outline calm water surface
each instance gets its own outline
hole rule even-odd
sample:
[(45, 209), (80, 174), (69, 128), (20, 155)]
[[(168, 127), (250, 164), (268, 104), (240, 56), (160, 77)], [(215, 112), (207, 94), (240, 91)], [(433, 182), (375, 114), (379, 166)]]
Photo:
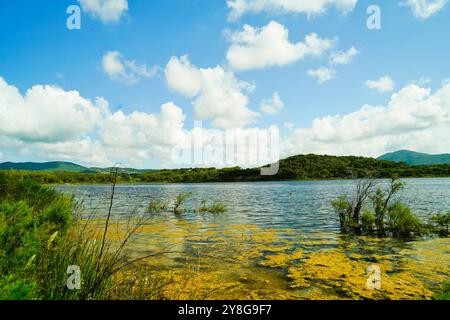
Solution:
[[(252, 224), (263, 228), (294, 229), (301, 231), (307, 231), (311, 229), (337, 231), (339, 226), (337, 218), (330, 205), (330, 201), (342, 194), (352, 194), (354, 187), (354, 181), (309, 181), (305, 182), (234, 183), (198, 184), (144, 185), (117, 185), (113, 209), (114, 215), (142, 214), (151, 200), (160, 200), (171, 203), (178, 193), (191, 192), (192, 196), (185, 206), (189, 208), (196, 207), (204, 199), (224, 203), (228, 209), (226, 213), (219, 215), (201, 215), (186, 212), (183, 219), (192, 220), (205, 219), (223, 226), (231, 224)], [(434, 213), (450, 211), (450, 179), (444, 179), (405, 179), (406, 187), (397, 198), (408, 205), (423, 219)], [(84, 206), (84, 213), (98, 217), (106, 215), (112, 187), (95, 185), (93, 186), (57, 186), (60, 191), (74, 194), (78, 200), (83, 200)], [(388, 182), (382, 181), (382, 186)]]

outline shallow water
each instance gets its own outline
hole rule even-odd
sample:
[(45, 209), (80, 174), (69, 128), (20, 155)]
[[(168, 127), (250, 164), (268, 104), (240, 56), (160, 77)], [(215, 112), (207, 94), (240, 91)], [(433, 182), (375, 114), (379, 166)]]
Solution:
[[(450, 252), (450, 239), (422, 239), (418, 241), (401, 241), (363, 237), (346, 237), (339, 234), (338, 220), (329, 203), (342, 193), (352, 193), (355, 184), (351, 181), (316, 181), (308, 182), (233, 183), (166, 185), (117, 185), (114, 201), (113, 213), (116, 218), (145, 214), (145, 208), (151, 200), (163, 200), (171, 203), (178, 193), (192, 192), (192, 197), (185, 206), (189, 208), (198, 207), (201, 200), (206, 199), (227, 204), (228, 212), (219, 214), (203, 214), (188, 212), (178, 217), (170, 212), (152, 215), (148, 224), (142, 227), (131, 248), (132, 254), (137, 256), (157, 252), (169, 252), (147, 260), (147, 264), (158, 276), (172, 279), (166, 293), (168, 298), (303, 299), (387, 299), (406, 299), (429, 298), (449, 276)], [(409, 206), (424, 220), (433, 213), (450, 211), (450, 179), (405, 179), (406, 187), (398, 197)], [(107, 213), (111, 186), (57, 186), (59, 190), (75, 194), (76, 198), (83, 201), (83, 214), (96, 219), (104, 217)], [(370, 290), (366, 284), (368, 277), (366, 270), (371, 264), (381, 268), (381, 290)]]

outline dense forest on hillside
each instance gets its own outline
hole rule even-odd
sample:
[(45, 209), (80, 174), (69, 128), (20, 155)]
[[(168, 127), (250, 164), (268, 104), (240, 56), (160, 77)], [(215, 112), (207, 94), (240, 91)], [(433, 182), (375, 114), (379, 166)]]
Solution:
[[(402, 178), (415, 177), (450, 177), (450, 165), (418, 166), (411, 166), (405, 163), (398, 163), (361, 157), (345, 157), (310, 155), (300, 155), (281, 160), (279, 173), (274, 176), (261, 176), (259, 168), (249, 169), (242, 169), (238, 167), (221, 169), (211, 168), (183, 169), (173, 169), (136, 173), (120, 173), (118, 182), (125, 183), (182, 183), (215, 182), (255, 181), (300, 180), (349, 179), (368, 176), (379, 178), (386, 178), (395, 175)], [(74, 183), (72, 184), (110, 183), (110, 175), (103, 173), (50, 172), (10, 171), (11, 174), (21, 177), (30, 178), (41, 183), (47, 184)]]

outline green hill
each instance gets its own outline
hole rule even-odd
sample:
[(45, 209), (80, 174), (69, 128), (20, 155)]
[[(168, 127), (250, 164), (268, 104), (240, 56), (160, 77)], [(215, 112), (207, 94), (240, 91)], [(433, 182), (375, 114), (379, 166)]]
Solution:
[(341, 156), (319, 155), (310, 154), (293, 156), (280, 161), (280, 165), (279, 172), (273, 176), (261, 176), (259, 168), (243, 169), (237, 167), (220, 169), (210, 168), (194, 168), (162, 170), (135, 175), (138, 180), (142, 182), (164, 182), (171, 183), (194, 182), (259, 181), (284, 180), (314, 180), (337, 179), (347, 179), (359, 177), (372, 176), (379, 178), (385, 178), (395, 175), (402, 177), (435, 177), (450, 176), (450, 165), (436, 166), (411, 166), (405, 163), (401, 163), (379, 160), (372, 158), (349, 156)]
[[(155, 170), (146, 170), (124, 169), (119, 170), (118, 183), (181, 183), (204, 182), (230, 182), (253, 181), (304, 180), (349, 179), (370, 176), (378, 178), (387, 178), (395, 175), (402, 178), (423, 177), (450, 177), (450, 164), (436, 165), (424, 165), (412, 166), (404, 162), (395, 162), (362, 157), (318, 155), (312, 154), (308, 155), (297, 155), (280, 161), (280, 171), (274, 176), (261, 176), (259, 168), (242, 169), (238, 167), (218, 169), (214, 168), (194, 168)], [(70, 163), (53, 162), (44, 164), (29, 163), (25, 164), (16, 164), (6, 163), (0, 164), (0, 169), (15, 169), (21, 171), (11, 171), (9, 174), (32, 179), (41, 183), (79, 183), (94, 184), (111, 183), (110, 169), (92, 168), (87, 168)]]
[(0, 170), (17, 170), (32, 171), (61, 172), (92, 172), (88, 168), (69, 162), (65, 162), (56, 161), (52, 162), (39, 163), (33, 162), (16, 163), (10, 162), (0, 163)]
[[(111, 168), (104, 168), (94, 167), (90, 168), (86, 167), (70, 162), (53, 161), (53, 162), (38, 163), (36, 162), (28, 162), (20, 163), (8, 162), (0, 163), (0, 170), (15, 170), (30, 171), (53, 172), (61, 172), (84, 173), (107, 173), (111, 172)], [(131, 174), (149, 172), (154, 170), (146, 169), (142, 170), (138, 169), (128, 168), (120, 168), (120, 173), (127, 173)]]
[(406, 150), (400, 150), (392, 153), (388, 153), (378, 158), (380, 160), (384, 160), (398, 162), (404, 162), (408, 164), (413, 166), (424, 165), (433, 165), (446, 164), (450, 164), (450, 154), (444, 154), (434, 155)]

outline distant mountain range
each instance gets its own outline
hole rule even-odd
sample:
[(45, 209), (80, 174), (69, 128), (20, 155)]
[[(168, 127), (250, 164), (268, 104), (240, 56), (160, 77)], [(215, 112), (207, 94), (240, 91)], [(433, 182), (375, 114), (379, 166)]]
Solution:
[[(93, 167), (89, 168), (70, 162), (53, 161), (55, 162), (48, 162), (42, 163), (30, 162), (18, 163), (8, 162), (0, 163), (0, 170), (17, 170), (32, 171), (55, 172), (66, 172), (89, 173), (109, 173), (112, 168), (101, 168)], [(142, 170), (130, 168), (122, 169), (121, 168), (121, 172), (134, 173), (139, 173), (152, 171), (154, 170), (148, 169)]]
[[(16, 163), (8, 162), (0, 163), (0, 170), (17, 170), (32, 171), (55, 172), (67, 172), (90, 173), (109, 173), (112, 168), (85, 167), (71, 162), (54, 161), (54, 162), (39, 163), (33, 162)], [(404, 162), (411, 166), (424, 165), (450, 164), (450, 154), (433, 155), (406, 150), (401, 150), (394, 152), (385, 154), (377, 159), (395, 162)], [(132, 173), (140, 173), (156, 171), (151, 169), (139, 169), (128, 168), (124, 169), (121, 169), (121, 172)], [(295, 157), (281, 161), (285, 163), (292, 161)]]
[(450, 154), (443, 154), (435, 155), (423, 153), (416, 152), (407, 150), (400, 150), (392, 153), (388, 153), (378, 158), (378, 160), (384, 160), (398, 162), (404, 162), (408, 164), (413, 166), (422, 165), (433, 165), (446, 164), (450, 164)]

